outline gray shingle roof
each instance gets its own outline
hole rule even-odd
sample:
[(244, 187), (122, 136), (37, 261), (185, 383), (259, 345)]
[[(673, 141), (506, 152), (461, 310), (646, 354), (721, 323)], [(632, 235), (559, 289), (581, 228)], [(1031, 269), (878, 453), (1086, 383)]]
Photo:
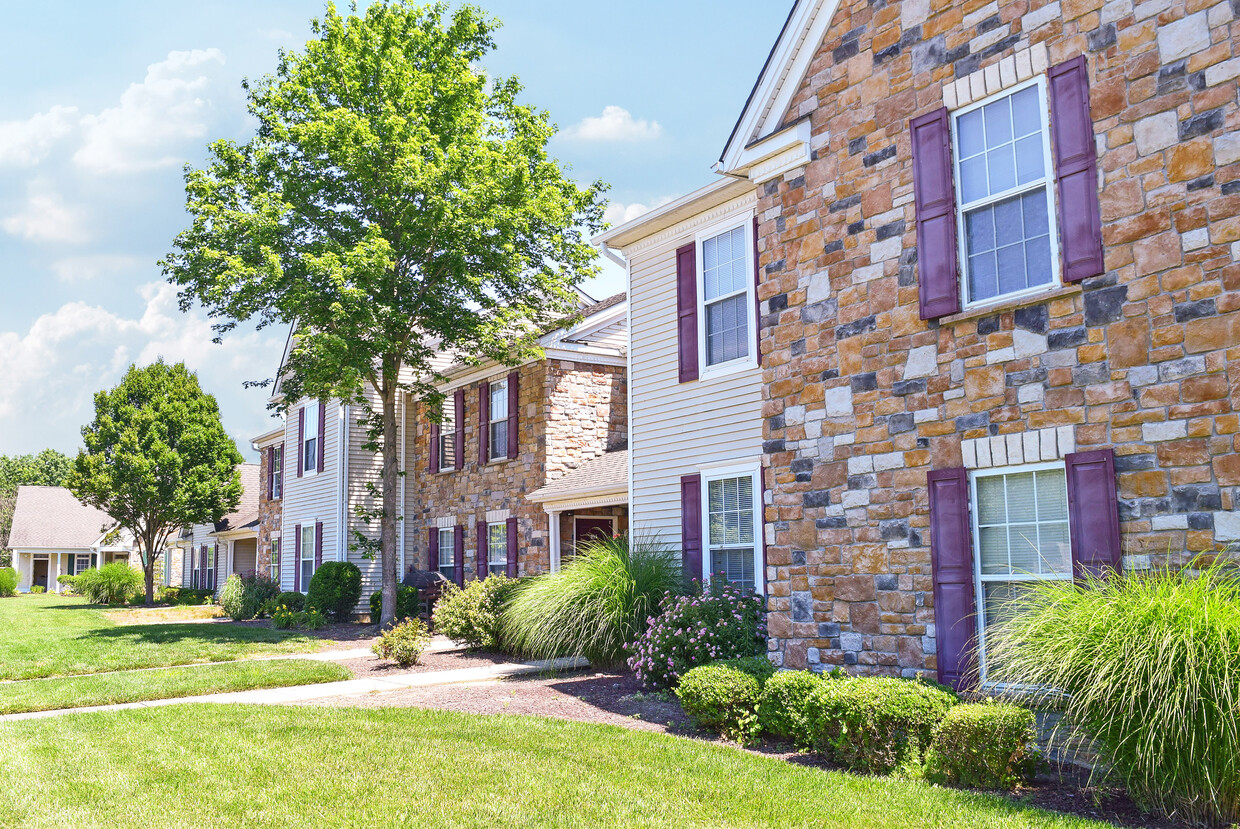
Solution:
[(103, 511), (80, 502), (69, 490), (62, 487), (22, 486), (18, 488), (9, 543), (10, 548), (85, 549), (94, 544), (115, 522)]
[(585, 463), (577, 469), (550, 483), (529, 495), (529, 500), (542, 502), (563, 499), (578, 494), (584, 494), (604, 490), (626, 489), (628, 482), (628, 470), (629, 450), (623, 449), (606, 453)]
[(242, 495), (238, 506), (235, 511), (227, 515), (215, 525), (215, 531), (221, 532), (243, 528), (258, 522), (259, 518), (259, 492), (260, 468), (258, 464), (243, 464), (238, 467), (240, 472), (242, 487)]

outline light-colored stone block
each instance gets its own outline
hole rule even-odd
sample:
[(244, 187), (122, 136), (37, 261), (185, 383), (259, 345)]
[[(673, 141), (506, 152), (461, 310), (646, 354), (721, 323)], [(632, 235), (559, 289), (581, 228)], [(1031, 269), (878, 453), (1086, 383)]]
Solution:
[(1031, 56), (1028, 50), (1023, 50), (1014, 56), (1016, 64), (1018, 80), (1022, 81), (1027, 80), (1033, 76), (1032, 61)]
[(1021, 359), (1042, 354), (1049, 350), (1048, 345), (1048, 336), (1018, 328), (1013, 331), (1013, 346), (1016, 357)]
[(856, 436), (852, 433), (848, 433), (846, 434), (836, 435), (834, 438), (834, 446), (850, 446), (855, 444)]
[[(985, 84), (988, 96), (1000, 92), (1003, 87), (999, 67), (997, 64), (992, 64), (984, 69)], [(1003, 33), (1001, 29), (996, 31)]]
[(996, 364), (1009, 362), (1016, 359), (1016, 353), (1013, 347), (1007, 347), (988, 351), (986, 359), (987, 364)]
[(978, 467), (977, 462), (977, 456), (975, 444), (973, 440), (964, 440), (961, 445), (964, 467), (970, 469), (974, 469)]
[(1172, 0), (1146, 0), (1146, 2), (1140, 2), (1136, 4), (1133, 11), (1135, 20), (1139, 22), (1159, 14), (1170, 9), (1172, 4)]
[(1174, 111), (1169, 111), (1155, 114), (1142, 119), (1134, 124), (1133, 137), (1139, 154), (1143, 156), (1158, 152), (1178, 142), (1178, 120)]
[(1056, 436), (1054, 429), (1045, 429), (1039, 431), (1040, 448), (1040, 461), (1051, 461), (1059, 459)]
[(930, 9), (930, 0), (905, 0), (901, 4), (901, 21), (905, 29), (921, 24), (929, 17)]
[(881, 241), (873, 243), (870, 249), (871, 262), (882, 262), (897, 258), (901, 253), (903, 249), (903, 239), (898, 236)]
[(1057, 435), (1058, 453), (1060, 458), (1076, 452), (1076, 447), (1075, 428), (1072, 426), (1060, 426)]
[(1012, 465), (1017, 465), (1025, 463), (1024, 456), (1022, 439), (1020, 433), (1014, 433), (1005, 436), (1008, 463)]
[(944, 97), (944, 106), (949, 110), (955, 110), (958, 106), (958, 101), (955, 83), (945, 85), (943, 89)]
[(1225, 166), (1240, 161), (1240, 131), (1235, 131), (1218, 135), (1214, 140), (1214, 149), (1215, 161), (1218, 166)]
[(874, 460), (872, 456), (866, 455), (848, 458), (847, 467), (849, 475), (855, 475), (866, 474), (874, 471)]
[(1212, 28), (1223, 25), (1231, 21), (1234, 17), (1231, 3), (1227, 0), (1223, 0), (1210, 8), (1207, 13), (1208, 25)]
[(1021, 19), (1022, 31), (1030, 33), (1062, 16), (1060, 0), (1056, 0), (1036, 10), (1026, 13)]
[(855, 283), (867, 282), (880, 278), (884, 275), (882, 262), (854, 269), (852, 273), (853, 279)]
[(1030, 53), (1033, 72), (1036, 75), (1043, 74), (1047, 71), (1049, 64), (1049, 58), (1048, 49), (1045, 41), (1030, 46)]
[(1027, 463), (1035, 460), (1040, 457), (1040, 443), (1039, 436), (1037, 431), (1027, 431), (1022, 433), (1023, 453)]
[(933, 422), (938, 420), (939, 414), (938, 409), (923, 409), (914, 412), (914, 422), (917, 423)]
[(824, 410), (827, 417), (848, 417), (853, 415), (853, 397), (851, 388), (847, 385), (831, 389), (827, 389), (824, 393)]
[(1161, 63), (1165, 65), (1210, 48), (1211, 41), (1206, 11), (1202, 11), (1159, 26), (1157, 33), (1157, 40)]
[(938, 353), (937, 345), (932, 344), (925, 346), (920, 346), (909, 351), (904, 373), (904, 379), (928, 377), (936, 373)]
[(1205, 81), (1207, 86), (1214, 86), (1240, 76), (1240, 56), (1214, 65), (1205, 70)]
[(1107, 0), (1101, 12), (1101, 22), (1105, 24), (1115, 22), (1127, 16), (1133, 12), (1133, 4), (1132, 0)]
[(860, 507), (864, 507), (870, 503), (870, 493), (868, 489), (845, 491), (841, 497), (841, 504), (845, 510), (854, 510)]
[(969, 76), (971, 95), (972, 100), (977, 101), (985, 97), (985, 91), (984, 80), (981, 73), (974, 73)]
[(975, 444), (977, 459), (977, 464), (978, 468), (990, 468), (993, 464), (992, 460), (991, 447), (989, 439), (976, 439)]
[(1017, 392), (1018, 402), (1021, 404), (1038, 404), (1043, 402), (1045, 398), (1045, 389), (1040, 383), (1030, 383), (1018, 388)]
[(831, 297), (831, 287), (828, 272), (821, 272), (810, 275), (806, 289), (807, 291), (806, 304), (813, 304), (827, 300)]
[(1187, 423), (1183, 419), (1164, 422), (1143, 424), (1142, 429), (1143, 440), (1148, 443), (1163, 442), (1187, 438)]
[(905, 467), (904, 452), (892, 452), (874, 456), (873, 461), (873, 467), (875, 471), (886, 471), (903, 468)]
[(1184, 232), (1181, 236), (1182, 247), (1185, 252), (1201, 249), (1209, 244), (1209, 233), (1207, 228), (1198, 228), (1196, 229)]
[(1003, 436), (992, 436), (990, 439), (990, 449), (992, 466), (997, 467), (1001, 467), (1009, 465), (1009, 461), (1007, 456), (1006, 441)]
[(944, 396), (945, 400), (952, 400), (964, 397), (965, 393), (962, 388), (953, 388), (944, 392)]
[(1240, 540), (1240, 511), (1214, 512), (1215, 537), (1216, 541), (1227, 542)]
[(795, 405), (793, 406), (787, 406), (784, 411), (784, 420), (787, 425), (801, 425), (805, 423), (806, 407), (802, 405)]
[(1186, 515), (1165, 515), (1151, 517), (1151, 528), (1156, 531), (1179, 530), (1186, 530), (1188, 527), (1188, 520)]

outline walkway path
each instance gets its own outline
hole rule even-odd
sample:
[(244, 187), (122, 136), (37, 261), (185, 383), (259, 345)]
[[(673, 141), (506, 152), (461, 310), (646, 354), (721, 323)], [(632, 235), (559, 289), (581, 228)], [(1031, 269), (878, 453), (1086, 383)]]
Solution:
[[(0, 723), (33, 719), (42, 719), (78, 713), (136, 709), (200, 703), (280, 705), (330, 697), (357, 696), (416, 687), (430, 687), (448, 685), (464, 685), (490, 682), (520, 675), (581, 668), (589, 665), (584, 660), (573, 658), (560, 659), (398, 675), (309, 685), (216, 694), (89, 707), (4, 715), (0, 715)], [(344, 652), (337, 651), (336, 658), (351, 658), (342, 656)], [(329, 656), (330, 652), (311, 656)], [(370, 654), (367, 649), (362, 655)]]

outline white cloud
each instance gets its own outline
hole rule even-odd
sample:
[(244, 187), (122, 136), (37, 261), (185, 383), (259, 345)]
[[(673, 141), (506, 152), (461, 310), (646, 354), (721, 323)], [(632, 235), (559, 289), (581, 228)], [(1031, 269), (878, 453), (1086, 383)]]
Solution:
[(604, 220), (613, 227), (632, 221), (656, 208), (669, 203), (674, 200), (676, 196), (666, 196), (655, 199), (650, 205), (639, 203), (633, 203), (627, 204), (612, 202), (605, 208)]
[(611, 105), (604, 108), (602, 115), (586, 117), (579, 123), (564, 130), (564, 138), (586, 141), (619, 142), (635, 142), (651, 140), (659, 138), (663, 132), (661, 125), (657, 122), (635, 119), (629, 111), (619, 106)]
[(48, 182), (42, 179), (33, 181), (28, 185), (26, 202), (19, 212), (0, 220), (0, 225), (6, 233), (36, 242), (53, 242), (79, 244), (89, 240), (90, 236), (83, 211), (67, 204)]
[(143, 260), (134, 256), (118, 254), (97, 254), (62, 258), (52, 263), (50, 267), (60, 281), (68, 283), (89, 281), (101, 276), (139, 268), (144, 264)]
[(26, 167), (36, 165), (48, 156), (54, 144), (67, 136), (76, 129), (81, 119), (77, 107), (54, 106), (49, 111), (37, 114), (24, 121), (0, 122), (0, 166)]
[(204, 50), (174, 51), (163, 61), (149, 65), (144, 81), (129, 86), (121, 96), (119, 105), (85, 117), (82, 122), (86, 132), (82, 145), (72, 158), (79, 166), (97, 173), (125, 173), (175, 165), (185, 160), (180, 145), (189, 140), (201, 139), (207, 134), (210, 100), (204, 97), (211, 83), (209, 70), (224, 63), (224, 55), (218, 48)]
[(259, 35), (265, 39), (274, 41), (283, 42), (291, 40), (294, 36), (292, 32), (277, 28), (258, 31)]

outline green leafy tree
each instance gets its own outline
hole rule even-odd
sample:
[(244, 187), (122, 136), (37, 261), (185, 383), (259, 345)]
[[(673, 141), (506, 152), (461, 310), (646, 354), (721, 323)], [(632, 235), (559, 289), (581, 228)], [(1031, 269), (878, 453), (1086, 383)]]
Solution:
[(8, 547), (17, 490), (21, 486), (62, 486), (73, 462), (68, 456), (53, 449), (46, 449), (36, 455), (12, 456), (0, 456), (0, 567), (11, 566), (11, 551)]
[(202, 390), (196, 376), (181, 363), (169, 366), (161, 360), (142, 369), (132, 365), (116, 389), (95, 394), (95, 419), (81, 430), (85, 446), (75, 459), (66, 486), (82, 501), (100, 508), (135, 536), (143, 564), (147, 607), (154, 603), (154, 578), (156, 562), (172, 534), (189, 525), (216, 522), (239, 504), (242, 491), (238, 466), (243, 459), (222, 425), (216, 399)]
[(276, 407), (285, 409), (301, 398), (337, 398), (358, 406), (373, 450), (382, 454), (381, 507), (377, 512), (382, 580), (382, 622), (394, 618), (397, 580), (398, 400), (409, 392), (439, 411), (435, 354), (446, 352), (513, 364), (536, 352), (537, 335), (577, 312), (577, 284), (598, 272), (588, 236), (602, 227), (602, 184), (578, 188), (546, 151), (555, 130), (546, 113), (517, 102), (521, 87), (516, 79), (487, 76), (479, 64), (492, 49), (498, 22), (469, 4), (450, 14), (446, 3), (421, 6), (402, 0), (382, 0), (344, 17), (330, 4), (303, 51), (281, 54), (276, 73), (245, 86), (258, 133), (247, 143), (215, 142), (206, 169), (186, 169), (187, 207), (193, 224), (179, 235), (163, 266), (186, 311), (197, 301), (209, 310), (219, 337), (243, 322), (295, 324), (294, 348), (282, 370)]

